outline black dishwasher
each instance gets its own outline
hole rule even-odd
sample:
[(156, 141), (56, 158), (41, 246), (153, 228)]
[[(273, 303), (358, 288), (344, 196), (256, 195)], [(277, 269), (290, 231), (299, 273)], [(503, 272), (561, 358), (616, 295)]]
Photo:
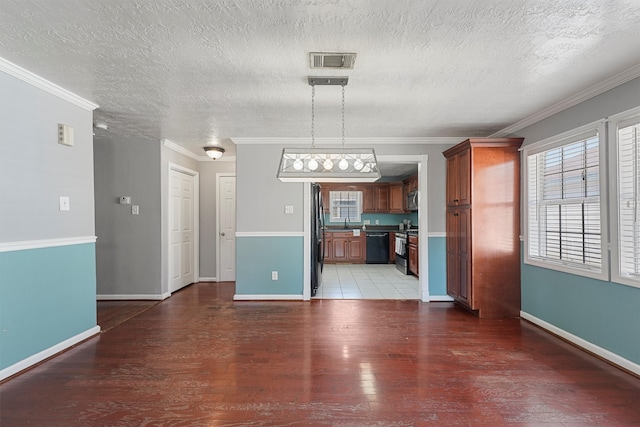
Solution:
[(384, 264), (389, 263), (389, 232), (384, 232), (366, 231), (366, 264)]

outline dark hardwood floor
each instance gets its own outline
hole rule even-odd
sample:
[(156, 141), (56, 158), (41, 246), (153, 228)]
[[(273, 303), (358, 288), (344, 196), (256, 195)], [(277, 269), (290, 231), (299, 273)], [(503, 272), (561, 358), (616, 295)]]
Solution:
[(640, 426), (640, 380), (518, 319), (498, 320), (478, 319), (449, 303), (420, 303), (416, 301), (371, 300), (318, 300), (310, 302), (233, 302), (233, 283), (202, 283), (188, 287), (159, 304), (80, 345), (0, 385), (0, 426), (209, 426), (232, 425), (269, 426), (297, 425), (378, 426), (504, 426)]
[(160, 301), (97, 301), (97, 320), (98, 324), (101, 328), (101, 332), (105, 332), (134, 317), (158, 304)]

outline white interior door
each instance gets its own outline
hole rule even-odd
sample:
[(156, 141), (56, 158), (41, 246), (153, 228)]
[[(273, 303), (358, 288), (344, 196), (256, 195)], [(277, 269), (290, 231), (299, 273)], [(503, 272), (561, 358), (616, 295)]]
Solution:
[(194, 282), (194, 202), (194, 176), (174, 170), (170, 170), (169, 177), (169, 221), (170, 227), (169, 258), (169, 291), (174, 292), (179, 289)]
[(235, 281), (235, 257), (236, 209), (236, 180), (235, 176), (220, 176), (218, 188), (218, 214), (219, 222), (218, 227), (219, 239), (219, 243), (218, 247), (220, 256), (219, 257), (218, 281)]

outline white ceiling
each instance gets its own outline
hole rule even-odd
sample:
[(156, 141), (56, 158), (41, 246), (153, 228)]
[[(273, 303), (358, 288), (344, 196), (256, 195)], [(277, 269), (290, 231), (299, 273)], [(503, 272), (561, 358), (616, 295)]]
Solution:
[[(403, 141), (420, 138), (488, 136), (529, 118), (616, 75), (628, 79), (640, 75), (640, 4), (638, 0), (351, 0), (182, 0), (0, 0), (0, 56), (99, 105), (94, 120), (108, 124), (108, 131), (97, 130), (96, 139), (140, 137), (169, 140), (202, 156), (201, 146), (219, 141), (233, 151), (232, 141), (272, 141), (282, 137), (309, 141), (311, 92), (307, 76), (349, 76), (346, 92), (346, 141), (353, 137)], [(331, 86), (316, 87), (316, 137), (340, 137), (340, 87)], [(314, 70), (309, 67), (308, 52), (357, 52), (354, 70)]]

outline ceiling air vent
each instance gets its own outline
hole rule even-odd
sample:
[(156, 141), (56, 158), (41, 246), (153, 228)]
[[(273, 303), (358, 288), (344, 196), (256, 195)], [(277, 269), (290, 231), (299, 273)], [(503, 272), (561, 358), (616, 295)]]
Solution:
[(310, 64), (311, 68), (338, 69), (353, 69), (354, 67), (356, 57), (356, 53), (328, 53), (312, 52), (310, 55)]

